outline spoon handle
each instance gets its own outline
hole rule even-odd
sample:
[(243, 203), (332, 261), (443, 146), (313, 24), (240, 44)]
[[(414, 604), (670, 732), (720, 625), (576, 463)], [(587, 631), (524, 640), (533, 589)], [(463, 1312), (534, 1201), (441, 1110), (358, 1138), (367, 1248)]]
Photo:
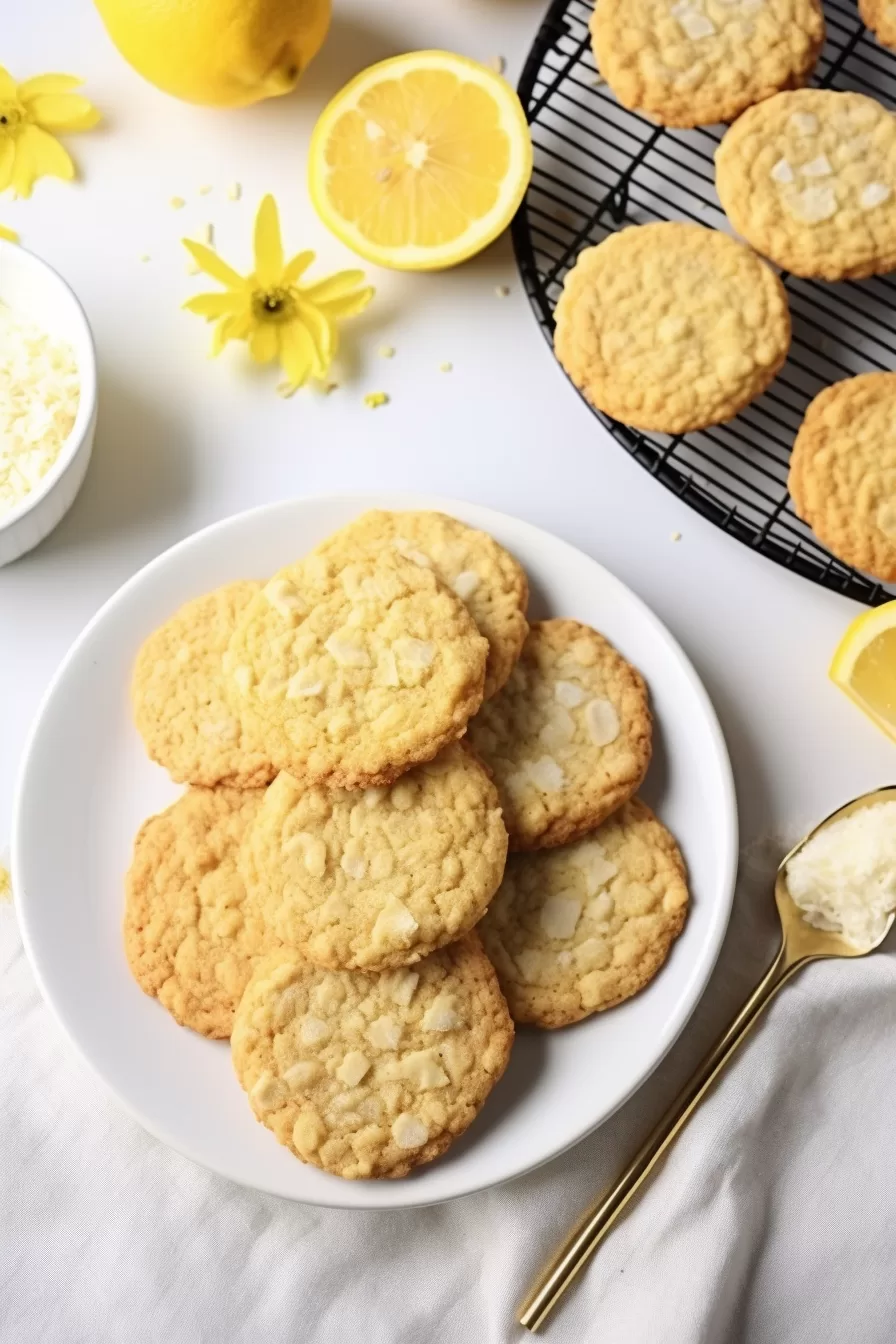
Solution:
[(712, 1084), (729, 1062), (763, 1011), (787, 979), (810, 958), (791, 959), (783, 943), (770, 967), (746, 1003), (691, 1078), (613, 1187), (592, 1206), (542, 1271), (519, 1312), (519, 1324), (534, 1332), (542, 1325), (569, 1286), (610, 1231), (661, 1157), (671, 1145)]

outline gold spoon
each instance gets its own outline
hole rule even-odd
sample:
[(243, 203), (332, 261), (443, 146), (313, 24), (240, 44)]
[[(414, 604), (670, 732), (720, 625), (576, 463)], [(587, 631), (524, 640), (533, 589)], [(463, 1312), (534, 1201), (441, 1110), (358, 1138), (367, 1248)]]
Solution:
[(782, 928), (782, 943), (776, 957), (748, 1001), (675, 1100), (614, 1186), (592, 1206), (543, 1270), (517, 1316), (520, 1324), (534, 1332), (540, 1327), (604, 1239), (738, 1049), (766, 1007), (788, 979), (809, 962), (822, 958), (861, 957), (878, 947), (889, 931), (896, 915), (891, 915), (883, 935), (871, 947), (859, 949), (833, 933), (820, 930), (808, 924), (786, 888), (786, 865), (808, 840), (833, 822), (867, 806), (896, 799), (896, 785), (863, 795), (831, 814), (799, 842), (778, 867), (775, 896)]

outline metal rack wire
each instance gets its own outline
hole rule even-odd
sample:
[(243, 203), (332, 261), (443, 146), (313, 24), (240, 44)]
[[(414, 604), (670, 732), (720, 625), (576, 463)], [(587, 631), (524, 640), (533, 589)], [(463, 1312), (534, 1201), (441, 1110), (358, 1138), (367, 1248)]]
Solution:
[[(532, 130), (535, 162), (531, 186), (512, 226), (514, 246), (524, 285), (547, 340), (553, 334), (553, 312), (565, 275), (583, 247), (593, 245), (622, 225), (677, 218), (728, 230), (714, 187), (713, 155), (725, 127), (685, 131), (663, 128), (621, 107), (596, 72), (587, 29), (594, 5), (587, 0), (553, 0), (525, 65), (518, 88)], [(863, 371), (896, 369), (896, 275), (831, 285), (783, 275), (793, 317), (793, 341), (789, 360), (768, 392), (728, 424), (681, 436), (641, 433), (597, 413), (615, 437), (652, 475), (728, 534), (809, 579), (873, 606), (894, 595), (880, 584), (834, 558), (795, 515), (787, 490), (787, 470), (792, 443), (809, 401), (827, 384)], [(827, 39), (812, 82), (818, 86), (866, 93), (896, 111), (896, 55), (881, 47), (864, 28), (851, 0), (825, 0)]]

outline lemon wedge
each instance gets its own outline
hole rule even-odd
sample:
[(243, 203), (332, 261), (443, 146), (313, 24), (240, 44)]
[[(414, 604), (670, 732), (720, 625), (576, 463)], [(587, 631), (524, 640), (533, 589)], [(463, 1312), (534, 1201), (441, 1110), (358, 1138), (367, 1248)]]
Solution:
[(532, 171), (532, 145), (525, 114), (513, 88), (495, 72), (471, 60), (442, 51), (415, 52), (376, 64), (357, 76), (326, 106), (313, 132), (309, 154), (309, 190), (321, 219), (338, 237), (367, 260), (398, 270), (436, 270), (456, 265), (483, 249), (506, 228), (523, 198)]
[(887, 735), (896, 740), (896, 601), (891, 601), (856, 618), (847, 629), (834, 655), (829, 671), (832, 681), (851, 698), (866, 715)]

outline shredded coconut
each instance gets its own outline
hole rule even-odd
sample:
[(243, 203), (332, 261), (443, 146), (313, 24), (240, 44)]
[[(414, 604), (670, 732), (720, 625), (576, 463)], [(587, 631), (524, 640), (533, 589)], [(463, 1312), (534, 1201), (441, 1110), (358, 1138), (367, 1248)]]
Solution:
[(867, 948), (877, 943), (884, 935), (890, 914), (896, 909), (896, 802), (884, 802), (865, 807), (826, 827), (810, 840), (787, 865), (786, 880), (790, 895), (803, 912), (808, 923), (820, 929), (839, 933), (855, 947)]
[(73, 352), (67, 343), (50, 336), (0, 302), (0, 516), (18, 506), (54, 465), (75, 421), (79, 399), (79, 377)]

